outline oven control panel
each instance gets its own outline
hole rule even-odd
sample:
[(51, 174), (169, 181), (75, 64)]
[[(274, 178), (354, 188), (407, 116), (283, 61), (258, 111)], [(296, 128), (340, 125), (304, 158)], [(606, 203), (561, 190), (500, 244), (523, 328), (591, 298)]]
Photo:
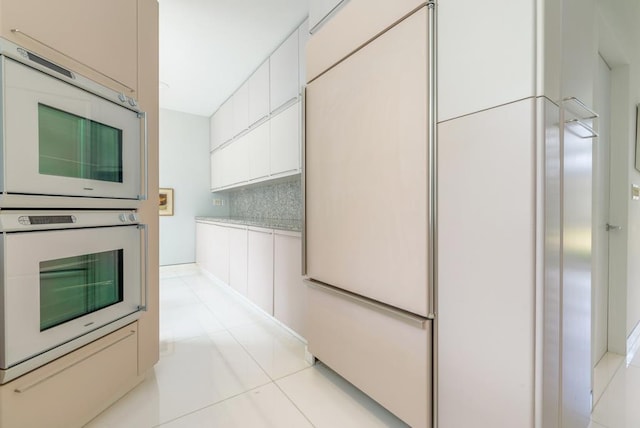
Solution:
[(139, 216), (137, 212), (133, 210), (93, 211), (48, 211), (36, 210), (30, 211), (18, 210), (0, 210), (0, 232), (11, 232), (36, 230), (77, 228), (132, 225), (140, 224)]

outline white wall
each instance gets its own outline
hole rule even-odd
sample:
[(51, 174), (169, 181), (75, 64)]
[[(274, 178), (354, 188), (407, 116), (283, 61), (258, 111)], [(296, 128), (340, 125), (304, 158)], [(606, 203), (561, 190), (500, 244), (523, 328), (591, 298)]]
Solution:
[(174, 188), (174, 216), (160, 216), (160, 265), (168, 265), (195, 262), (195, 216), (214, 215), (214, 210), (209, 185), (209, 121), (207, 117), (188, 114), (170, 110), (160, 109), (159, 138), (159, 187)]

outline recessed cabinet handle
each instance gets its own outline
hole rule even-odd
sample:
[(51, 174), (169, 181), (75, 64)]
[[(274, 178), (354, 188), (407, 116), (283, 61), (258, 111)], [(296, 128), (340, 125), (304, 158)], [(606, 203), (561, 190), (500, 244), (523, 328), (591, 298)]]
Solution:
[(606, 231), (617, 230), (621, 230), (622, 228), (622, 226), (612, 225), (608, 223), (606, 225)]
[(14, 28), (10, 30), (13, 34), (21, 35), (29, 39), (59, 54), (81, 65), (106, 78), (124, 88), (129, 92), (133, 93), (136, 91), (123, 83), (84, 63), (47, 44), (19, 29)]

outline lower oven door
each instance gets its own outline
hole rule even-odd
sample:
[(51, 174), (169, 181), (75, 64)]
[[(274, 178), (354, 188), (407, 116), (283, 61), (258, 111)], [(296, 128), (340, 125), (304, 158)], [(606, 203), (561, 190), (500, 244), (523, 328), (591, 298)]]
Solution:
[(1, 287), (4, 297), (0, 311), (4, 311), (4, 323), (0, 336), (0, 369), (7, 369), (45, 353), (85, 335), (139, 311), (142, 299), (141, 244), (141, 232), (137, 225), (8, 233), (2, 234), (3, 262), (4, 266)]

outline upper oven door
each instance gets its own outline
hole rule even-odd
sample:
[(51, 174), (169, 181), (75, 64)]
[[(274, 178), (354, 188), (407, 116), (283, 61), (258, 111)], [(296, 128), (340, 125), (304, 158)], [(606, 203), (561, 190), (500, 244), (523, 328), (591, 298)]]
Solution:
[(4, 336), (4, 343), (0, 343), (0, 368), (5, 369), (51, 349), (140, 310), (143, 291), (141, 265), (142, 232), (136, 225), (7, 233), (2, 234), (4, 257), (4, 270), (0, 290), (4, 296), (4, 331), (0, 333), (0, 337)]
[(123, 107), (3, 56), (3, 80), (4, 102), (2, 107), (4, 132), (3, 189), (6, 193), (64, 196), (77, 196), (122, 199), (139, 199), (141, 193), (141, 153), (143, 132), (139, 113)]

